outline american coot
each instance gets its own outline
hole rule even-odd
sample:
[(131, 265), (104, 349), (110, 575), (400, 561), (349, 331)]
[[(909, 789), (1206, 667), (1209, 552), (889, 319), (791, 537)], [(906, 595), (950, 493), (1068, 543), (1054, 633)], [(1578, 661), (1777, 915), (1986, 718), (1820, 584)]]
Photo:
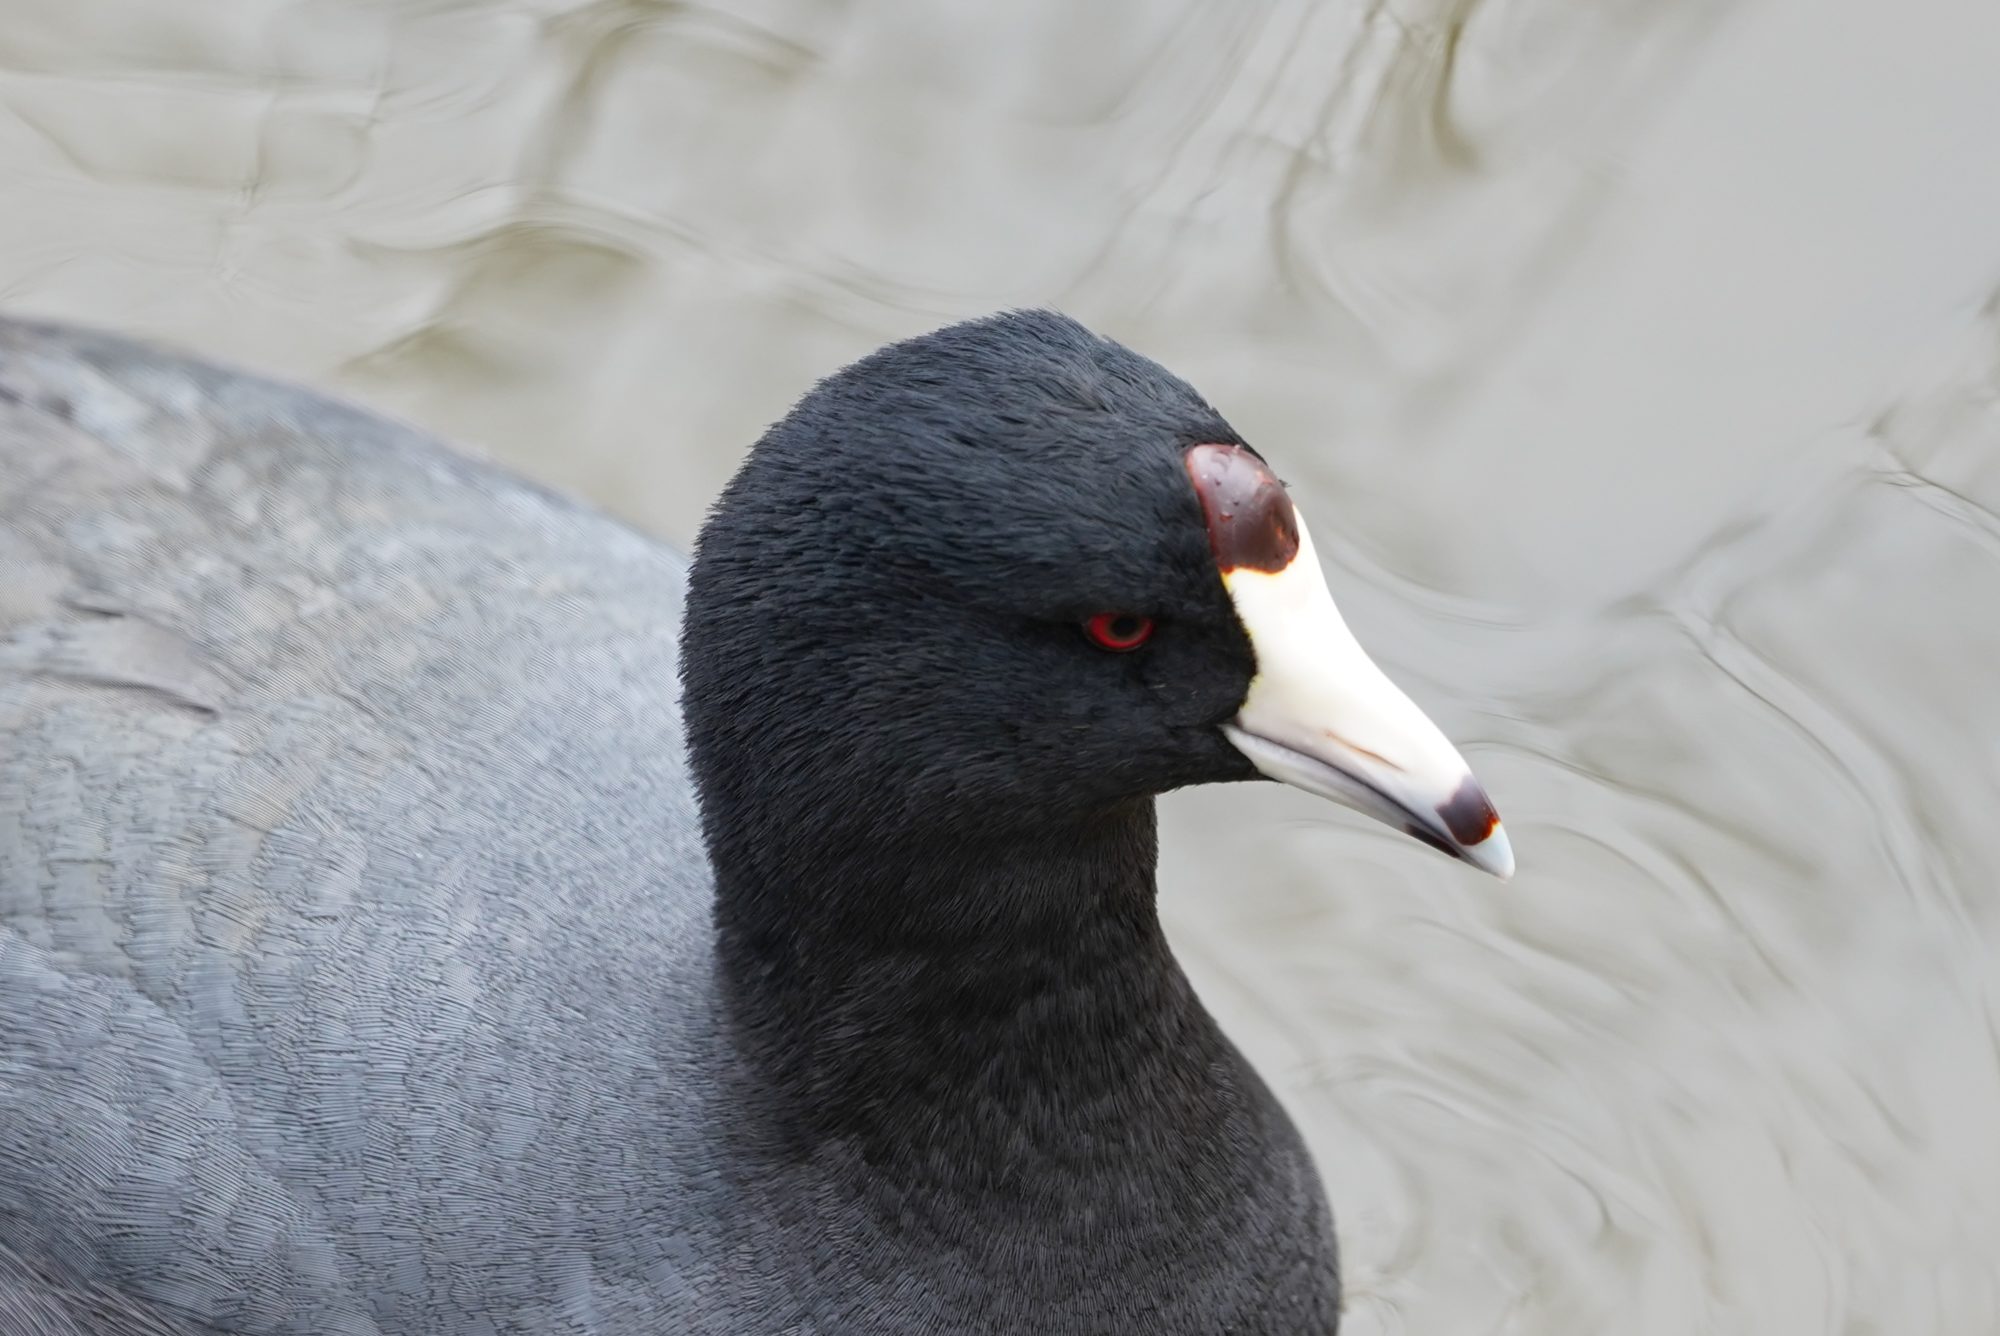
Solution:
[(1356, 647), (1329, 599), (1306, 529), (1268, 467), (1197, 394), (1153, 363), (1056, 315), (1025, 312), (964, 324), (884, 349), (822, 383), (761, 440), (711, 513), (692, 566), (627, 528), (380, 420), (299, 392), (74, 330), (0, 324), (0, 1331), (47, 1333), (1323, 1333), (1338, 1324), (1334, 1236), (1316, 1175), (1285, 1113), (1192, 995), (1156, 920), (1154, 794), (1187, 784), (1274, 776), (1396, 822), (1435, 847), (1505, 876), (1512, 860), (1492, 809), (1453, 748)]

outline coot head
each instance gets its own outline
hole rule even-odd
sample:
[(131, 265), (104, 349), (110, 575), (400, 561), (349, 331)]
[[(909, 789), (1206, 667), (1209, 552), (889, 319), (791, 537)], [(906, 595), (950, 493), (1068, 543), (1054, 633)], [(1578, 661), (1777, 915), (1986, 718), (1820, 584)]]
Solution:
[(1512, 864), (1497, 818), (1455, 750), (1354, 644), (1329, 597), (1306, 529), (1274, 474), (1196, 391), (1154, 363), (1058, 315), (1033, 311), (970, 322), (887, 347), (826, 380), (765, 435), (721, 497), (702, 531), (688, 594), (683, 671), (689, 735), (711, 848), (721, 872), (779, 846), (787, 863), (926, 849), (1013, 846), (1111, 818), (1180, 785), (1274, 776), (1367, 811), (1503, 877)]

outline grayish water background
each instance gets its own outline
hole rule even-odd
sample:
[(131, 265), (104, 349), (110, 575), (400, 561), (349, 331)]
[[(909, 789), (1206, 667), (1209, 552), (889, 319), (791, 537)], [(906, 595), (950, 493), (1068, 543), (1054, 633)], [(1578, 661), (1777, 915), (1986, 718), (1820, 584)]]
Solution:
[(2000, 7), (1991, 0), (1400, 0), (646, 3), (641, 0), (0, 0), (0, 305), (142, 333), (349, 394), (472, 443), (681, 541), (744, 447), (810, 380), (884, 340), (999, 306), (1057, 304), (1193, 379), (1292, 479), (1356, 632), (1473, 758), (1509, 822), (1523, 872), (1503, 888), (1386, 831), (1264, 786), (1178, 795), (1166, 804), (1166, 913), (1202, 992), (1298, 1112), (1322, 1159), (1347, 1248), (1353, 1333), (1984, 1334), (2000, 1330), (2000, 359)]

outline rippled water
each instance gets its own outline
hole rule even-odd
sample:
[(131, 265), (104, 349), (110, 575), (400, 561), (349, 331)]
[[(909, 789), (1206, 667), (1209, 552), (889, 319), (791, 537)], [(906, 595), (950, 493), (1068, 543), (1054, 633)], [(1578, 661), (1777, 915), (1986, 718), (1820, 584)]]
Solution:
[(1265, 787), (1179, 795), (1168, 803), (1168, 915), (1198, 983), (1308, 1126), (1338, 1205), (1355, 1333), (1994, 1333), (2000, 1319), (2000, 357), (2000, 7), (1987, 0), (1404, 0), (944, 3), (489, 0), (0, 0), (0, 304), (144, 333), (347, 393), (445, 430), (682, 540), (742, 449), (811, 379), (885, 339), (1002, 305), (1057, 304), (1186, 373), (1283, 467), (1304, 498), (1350, 622), (1481, 768), (1513, 831), (1523, 873), (1502, 888), (1381, 829)]

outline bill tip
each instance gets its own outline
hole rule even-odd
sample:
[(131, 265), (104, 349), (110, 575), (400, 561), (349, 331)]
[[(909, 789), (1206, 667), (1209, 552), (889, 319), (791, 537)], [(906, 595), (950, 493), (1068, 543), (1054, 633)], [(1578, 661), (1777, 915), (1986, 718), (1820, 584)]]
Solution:
[(1465, 860), (1503, 881), (1510, 880), (1517, 868), (1510, 841), (1504, 828), (1496, 822), (1487, 836), (1479, 844), (1462, 847), (1461, 855)]

